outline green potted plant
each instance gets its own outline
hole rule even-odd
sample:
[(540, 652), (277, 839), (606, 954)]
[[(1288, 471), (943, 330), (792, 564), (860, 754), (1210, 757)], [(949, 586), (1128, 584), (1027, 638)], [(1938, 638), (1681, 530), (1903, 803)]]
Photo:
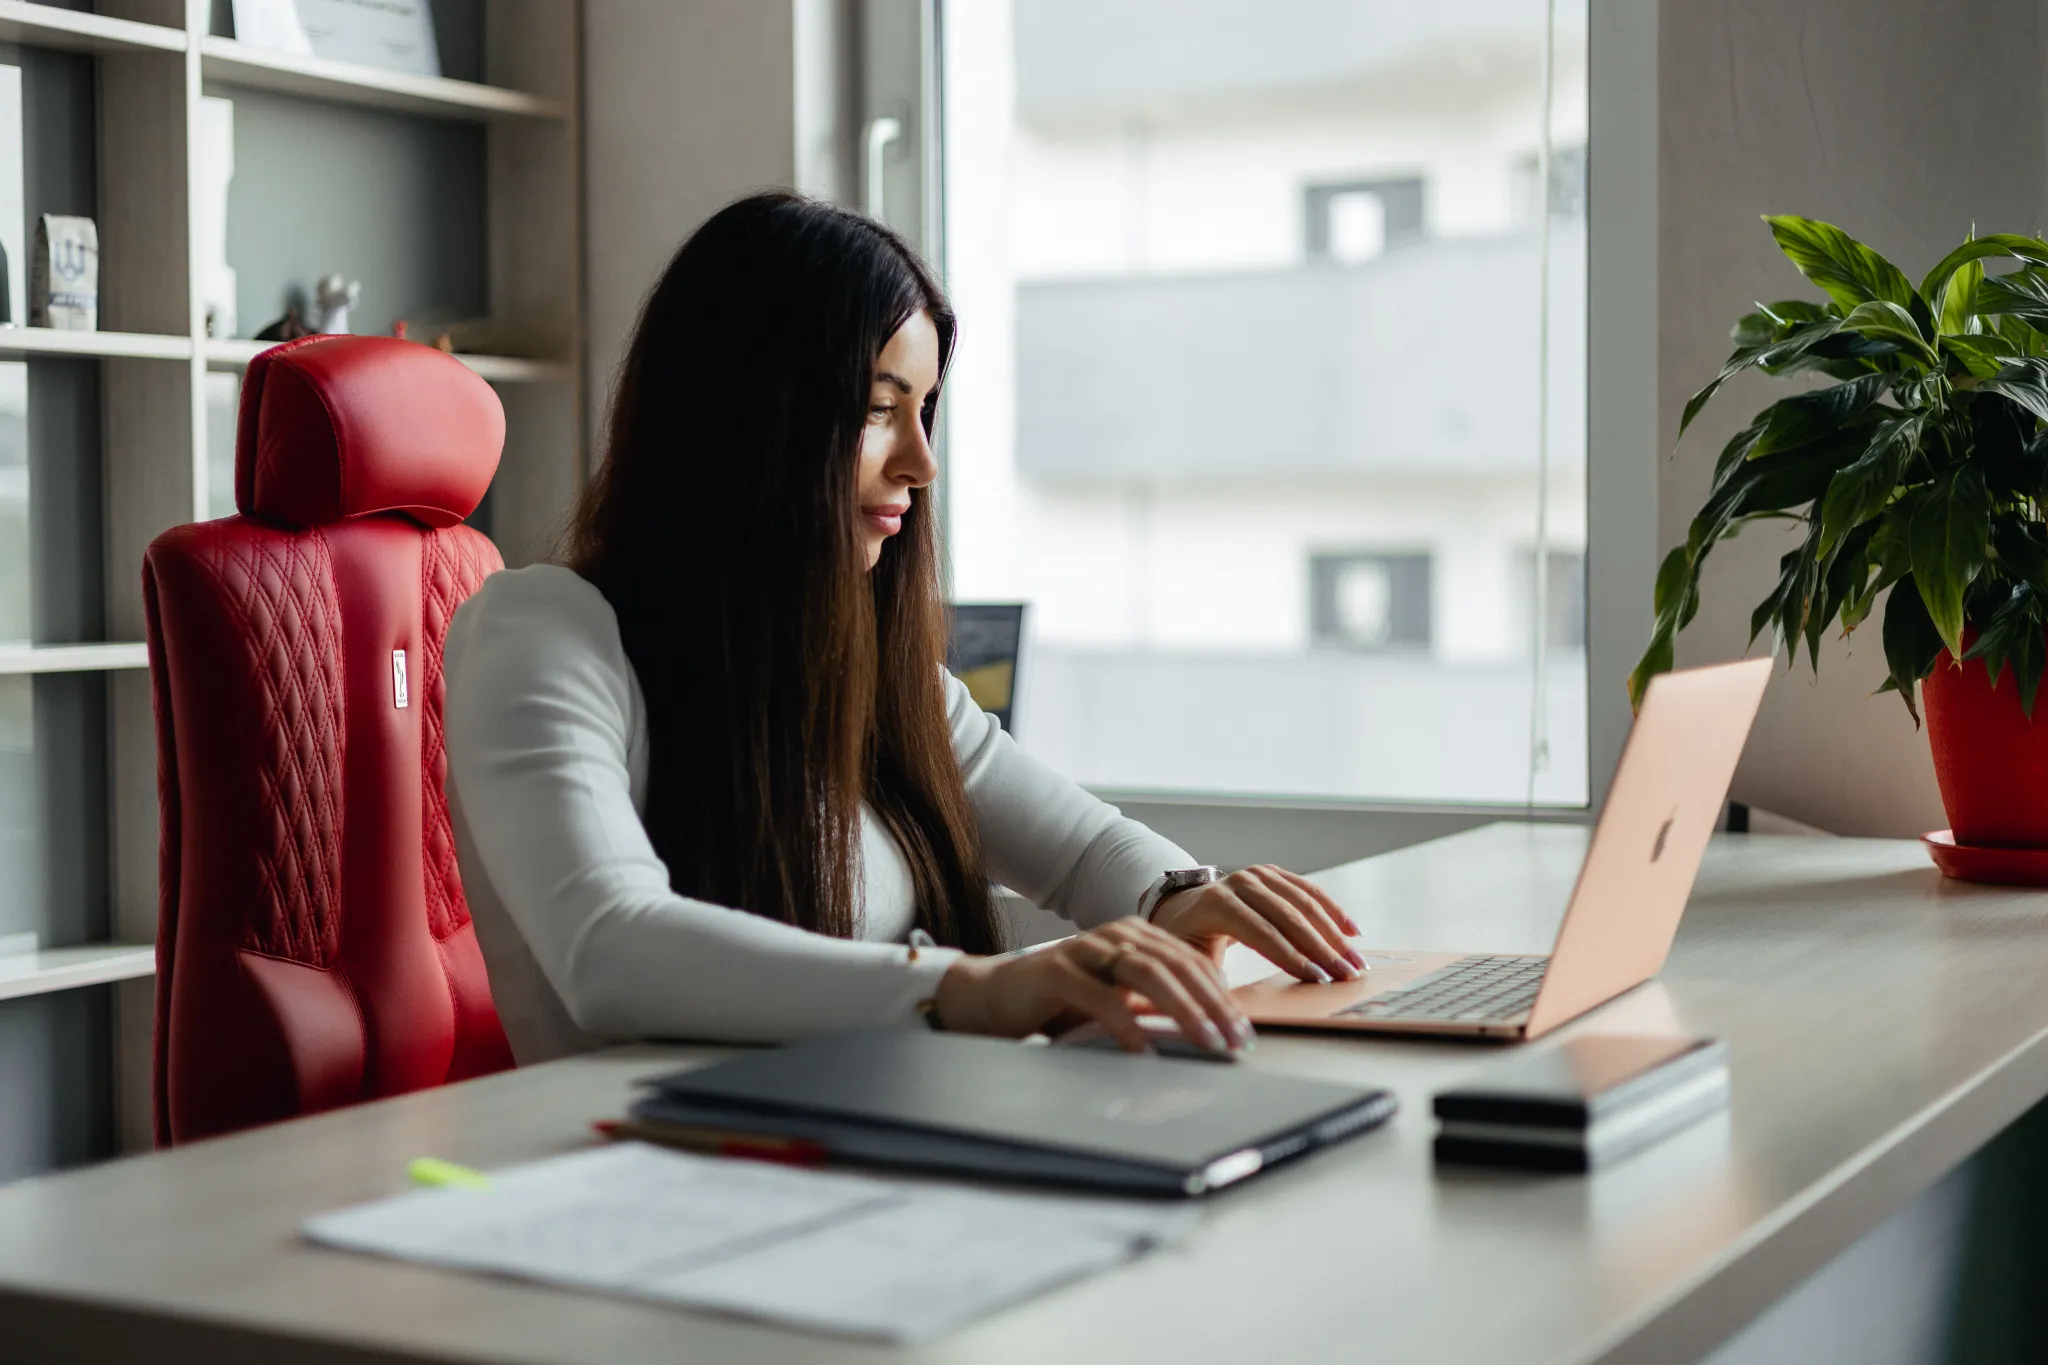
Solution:
[[(2018, 234), (1971, 238), (1937, 264), (1915, 288), (1890, 261), (1832, 225), (1795, 216), (1767, 216), (1776, 243), (1827, 298), (1762, 304), (1734, 325), (1735, 348), (1717, 376), (1685, 404), (1679, 435), (1728, 380), (1743, 371), (1831, 380), (1770, 404), (1722, 448), (1706, 502), (1656, 576), (1654, 631), (1628, 685), (1638, 705), (1650, 678), (1672, 666), (1676, 636), (1698, 610), (1700, 569), (1716, 545), (1756, 519), (1791, 521), (1804, 533), (1781, 559), (1779, 580), (1752, 615), (1752, 641), (1768, 629), (1791, 661), (1803, 641), (1816, 669), (1820, 641), (1831, 627), (1854, 633), (1884, 601), (1880, 629), (1888, 678), (1918, 725), (1923, 702), (1942, 799), (1959, 846), (2048, 846), (2048, 726), (2032, 720), (2048, 647), (2048, 251), (2048, 242)], [(1987, 274), (1986, 260), (2012, 268)]]

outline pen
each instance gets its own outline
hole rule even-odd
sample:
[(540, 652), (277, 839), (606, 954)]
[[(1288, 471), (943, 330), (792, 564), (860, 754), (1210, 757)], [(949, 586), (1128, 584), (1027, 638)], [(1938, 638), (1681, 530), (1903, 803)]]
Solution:
[(472, 1168), (433, 1157), (420, 1157), (411, 1161), (407, 1168), (408, 1177), (416, 1184), (432, 1187), (483, 1190), (490, 1188), (489, 1176)]
[(593, 1130), (610, 1141), (638, 1140), (688, 1151), (796, 1166), (822, 1165), (830, 1156), (827, 1147), (813, 1140), (754, 1134), (706, 1127), (605, 1120), (592, 1123)]

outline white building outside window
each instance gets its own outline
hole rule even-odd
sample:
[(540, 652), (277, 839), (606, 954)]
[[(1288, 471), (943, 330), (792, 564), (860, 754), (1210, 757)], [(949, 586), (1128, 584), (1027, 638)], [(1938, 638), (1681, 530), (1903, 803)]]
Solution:
[[(1031, 642), (1015, 719), (1022, 744), (1098, 789), (1396, 800), (1580, 804), (1587, 799), (1584, 603), (1547, 603), (1544, 724), (1534, 726), (1538, 498), (1547, 499), (1547, 594), (1582, 593), (1585, 534), (1585, 178), (1587, 44), (1584, 0), (1031, 0), (954, 0), (942, 19), (946, 281), (964, 321), (947, 406), (947, 496), (954, 597), (1031, 603)], [(1548, 346), (1548, 478), (1539, 479), (1539, 351)], [(1549, 194), (1541, 186), (1546, 24), (1552, 53)], [(1547, 734), (1549, 762), (1532, 772), (1532, 732)], [(1538, 304), (1548, 236), (1548, 330)]]

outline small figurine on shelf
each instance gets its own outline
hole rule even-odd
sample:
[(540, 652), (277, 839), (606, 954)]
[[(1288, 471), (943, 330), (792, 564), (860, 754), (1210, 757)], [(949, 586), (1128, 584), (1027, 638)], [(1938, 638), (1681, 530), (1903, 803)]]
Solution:
[(319, 280), (317, 287), (314, 332), (346, 335), (350, 330), (350, 309), (360, 301), (361, 285), (359, 281), (346, 279), (338, 274), (329, 274)]
[(447, 332), (443, 332), (436, 335), (431, 343), (434, 348), (444, 353), (452, 354), (455, 348), (451, 334)]
[(406, 319), (397, 319), (392, 322), (391, 336), (396, 339), (404, 340), (408, 339), (408, 325)]
[(305, 324), (297, 304), (293, 303), (288, 305), (284, 315), (256, 333), (254, 339), (263, 341), (278, 342), (293, 340), (312, 334), (312, 329)]

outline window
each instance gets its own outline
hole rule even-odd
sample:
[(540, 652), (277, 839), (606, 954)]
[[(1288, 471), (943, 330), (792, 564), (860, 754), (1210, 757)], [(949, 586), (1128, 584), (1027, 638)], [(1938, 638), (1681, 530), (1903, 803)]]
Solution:
[(1319, 646), (1360, 650), (1427, 649), (1431, 639), (1431, 564), (1429, 556), (1362, 553), (1324, 554), (1310, 556), (1311, 642)]
[[(1427, 7), (1379, 0), (952, 0), (941, 21), (945, 275), (963, 324), (947, 398), (945, 488), (954, 597), (1031, 603), (1033, 648), (1020, 682), (1025, 745), (1093, 787), (1122, 791), (1579, 805), (1587, 796), (1584, 623), (1586, 0), (1500, 0)], [(1538, 595), (1531, 566), (1539, 552), (1552, 569)]]
[(1424, 181), (1418, 177), (1342, 184), (1313, 184), (1307, 187), (1304, 206), (1306, 257), (1356, 265), (1382, 254), (1385, 250), (1420, 241), (1425, 236)]

